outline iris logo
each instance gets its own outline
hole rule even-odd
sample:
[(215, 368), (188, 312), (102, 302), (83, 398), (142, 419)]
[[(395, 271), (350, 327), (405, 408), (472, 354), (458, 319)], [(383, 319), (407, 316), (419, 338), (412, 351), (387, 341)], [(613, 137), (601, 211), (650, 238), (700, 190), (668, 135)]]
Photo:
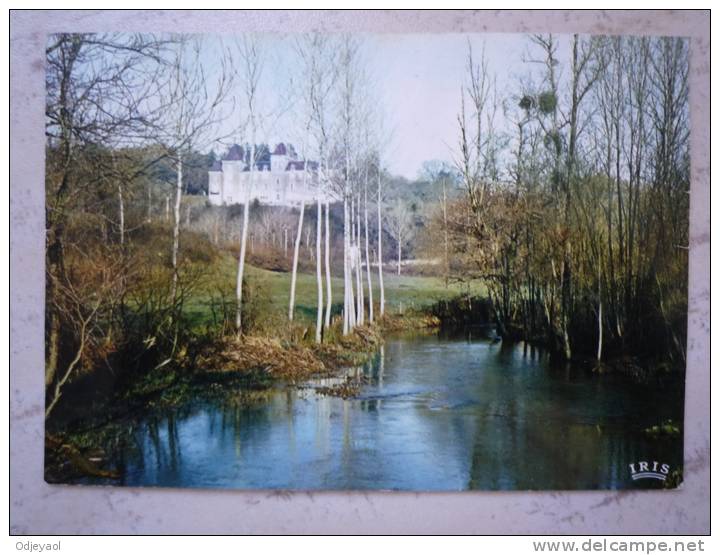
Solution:
[(661, 464), (656, 461), (649, 462), (645, 461), (638, 462), (629, 464), (632, 480), (649, 479), (654, 479), (662, 481), (665, 481), (669, 473), (670, 468), (668, 464), (665, 463)]

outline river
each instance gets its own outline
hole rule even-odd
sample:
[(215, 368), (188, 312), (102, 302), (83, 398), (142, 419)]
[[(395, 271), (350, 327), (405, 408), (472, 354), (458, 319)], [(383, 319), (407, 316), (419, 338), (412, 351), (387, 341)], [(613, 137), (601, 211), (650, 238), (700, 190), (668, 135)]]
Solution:
[(631, 479), (629, 464), (655, 460), (676, 470), (682, 464), (682, 436), (652, 438), (642, 430), (670, 419), (682, 423), (682, 386), (640, 383), (629, 379), (551, 363), (548, 354), (522, 343), (509, 344), (467, 334), (461, 337), (422, 336), (390, 338), (371, 363), (360, 369), (367, 381), (356, 398), (346, 399), (318, 394), (314, 387), (329, 383), (323, 379), (301, 387), (278, 387), (264, 400), (246, 407), (217, 402), (195, 402), (171, 411), (141, 418), (132, 431), (133, 442), (114, 463), (122, 470), (124, 485), (220, 488), (432, 490), (616, 489), (663, 486), (657, 479)]

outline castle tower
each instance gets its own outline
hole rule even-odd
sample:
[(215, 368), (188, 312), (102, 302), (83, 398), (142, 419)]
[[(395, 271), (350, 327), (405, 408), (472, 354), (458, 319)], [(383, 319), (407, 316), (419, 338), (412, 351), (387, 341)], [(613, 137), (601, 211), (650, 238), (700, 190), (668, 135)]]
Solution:
[(275, 148), (271, 155), (271, 172), (283, 172), (286, 168), (290, 159), (290, 155), (288, 147), (283, 143), (279, 143)]
[(214, 205), (222, 205), (224, 197), (222, 162), (219, 160), (215, 160), (208, 173), (208, 194), (210, 203)]

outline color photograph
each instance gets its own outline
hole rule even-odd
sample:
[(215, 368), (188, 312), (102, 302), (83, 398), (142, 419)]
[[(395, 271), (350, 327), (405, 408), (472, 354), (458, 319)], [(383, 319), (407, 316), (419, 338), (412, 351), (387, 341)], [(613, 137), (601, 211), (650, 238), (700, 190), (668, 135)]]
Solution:
[(253, 490), (369, 490), (398, 491), (676, 489), (683, 483), (684, 392), (687, 357), (690, 176), (689, 40), (670, 36), (485, 33), (50, 33), (45, 49), (45, 481), (54, 484)]

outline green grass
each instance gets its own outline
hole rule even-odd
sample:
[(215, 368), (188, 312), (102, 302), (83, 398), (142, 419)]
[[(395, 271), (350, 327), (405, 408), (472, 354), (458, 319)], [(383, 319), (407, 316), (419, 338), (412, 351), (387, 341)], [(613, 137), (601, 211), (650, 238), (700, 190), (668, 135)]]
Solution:
[[(387, 268), (384, 275), (386, 310), (393, 312), (428, 306), (440, 300), (454, 297), (467, 291), (467, 287), (451, 283), (446, 289), (443, 278), (414, 276), (398, 276)], [(291, 273), (287, 272), (276, 272), (246, 265), (246, 278), (250, 289), (256, 291), (261, 301), (261, 309), (266, 316), (283, 317), (287, 315), (290, 292)], [(186, 314), (196, 326), (211, 322), (211, 292), (221, 287), (228, 294), (234, 291), (237, 268), (237, 262), (232, 256), (224, 255), (210, 268), (210, 282), (187, 301), (185, 308)], [(315, 274), (299, 273), (297, 277), (295, 319), (314, 322), (316, 313), (317, 289)], [(342, 276), (334, 276), (332, 280), (333, 304), (333, 313), (339, 313), (343, 299)], [(377, 270), (373, 271), (373, 299), (376, 306), (379, 302), (379, 290)], [(478, 286), (471, 286), (470, 292), (474, 294), (482, 293)]]

